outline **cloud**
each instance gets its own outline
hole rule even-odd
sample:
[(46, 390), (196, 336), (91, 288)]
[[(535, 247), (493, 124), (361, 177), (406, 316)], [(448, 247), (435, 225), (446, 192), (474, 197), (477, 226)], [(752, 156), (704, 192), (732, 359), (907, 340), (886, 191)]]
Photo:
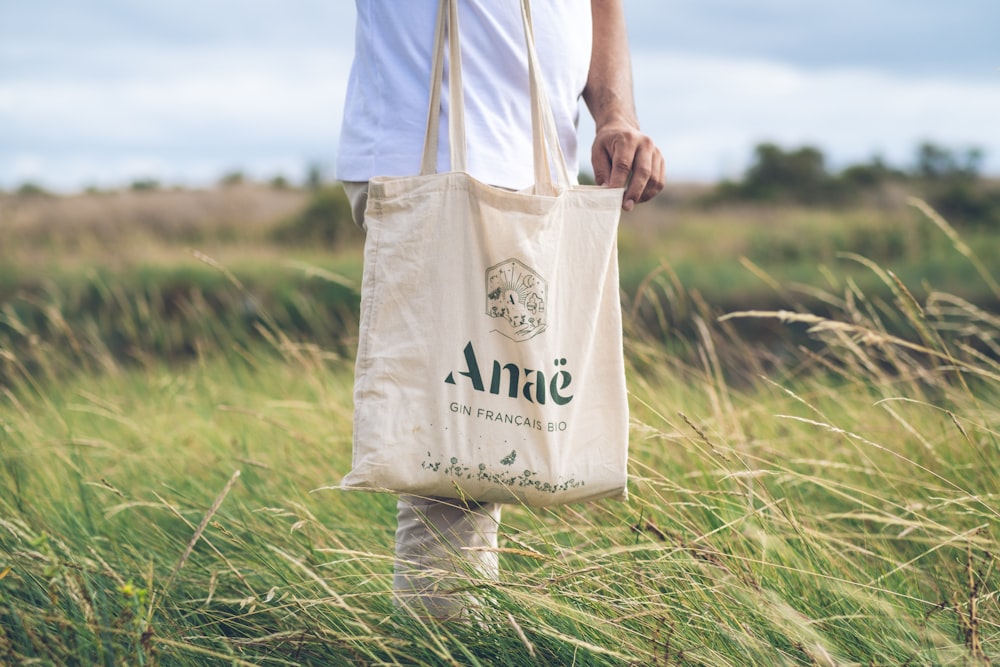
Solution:
[[(341, 118), (349, 55), (335, 48), (288, 47), (264, 49), (232, 47), (146, 48), (125, 52), (114, 46), (87, 54), (88, 67), (57, 75), (0, 77), (0, 183), (12, 185), (27, 179), (41, 180), (62, 189), (127, 176), (129, 170), (165, 179), (187, 174), (182, 180), (205, 179), (209, 164), (217, 168), (208, 178), (218, 177), (219, 170), (255, 164), (268, 171), (288, 170), (291, 155), (301, 164), (308, 160), (332, 160)], [(128, 69), (115, 69), (123, 58), (129, 62)]]
[(1000, 135), (996, 131), (996, 110), (1000, 108), (1000, 71), (995, 82), (966, 81), (932, 77), (911, 77), (872, 69), (846, 68), (808, 69), (774, 61), (641, 52), (634, 54), (637, 105), (644, 128), (663, 148), (674, 173), (683, 178), (709, 179), (720, 175), (733, 176), (743, 168), (754, 144), (769, 140), (786, 145), (812, 144), (823, 148), (835, 166), (865, 160), (877, 153), (900, 165), (910, 160), (919, 141), (930, 140), (954, 147), (981, 147), (987, 152), (987, 166), (991, 172), (1000, 172)]
[[(67, 190), (94, 183), (113, 185), (140, 176), (185, 183), (209, 182), (226, 170), (241, 168), (252, 174), (301, 173), (307, 162), (333, 162), (352, 47), (354, 4), (324, 0), (220, 0), (211, 3), (109, 0), (84, 7), (73, 0), (36, 0), (29, 3), (0, 3), (0, 186), (9, 187), (29, 178)], [(948, 8), (930, 0), (843, 0), (803, 4), (792, 0), (706, 0), (700, 4), (671, 0), (631, 0), (626, 5), (632, 40), (637, 102), (643, 126), (663, 148), (672, 178), (707, 180), (741, 173), (757, 142), (773, 141), (786, 145), (813, 144), (823, 149), (834, 167), (867, 159), (877, 152), (894, 164), (905, 165), (920, 140), (932, 140), (954, 148), (977, 146), (986, 149), (988, 171), (1000, 174), (1000, 137), (994, 120), (1000, 105), (1000, 63), (993, 45), (1000, 7), (994, 0), (970, 0)], [(582, 124), (583, 157), (594, 133), (591, 122)]]
[(936, 0), (820, 0), (805, 3), (798, 0), (705, 0), (685, 3), (680, 0), (632, 0), (625, 4), (632, 43), (636, 49), (651, 48), (706, 56), (781, 61), (809, 68), (847, 67), (888, 69), (906, 75), (991, 78), (1000, 65), (996, 44), (996, 26), (1000, 24), (1000, 5), (994, 0), (963, 0), (957, 3), (942, 3)]

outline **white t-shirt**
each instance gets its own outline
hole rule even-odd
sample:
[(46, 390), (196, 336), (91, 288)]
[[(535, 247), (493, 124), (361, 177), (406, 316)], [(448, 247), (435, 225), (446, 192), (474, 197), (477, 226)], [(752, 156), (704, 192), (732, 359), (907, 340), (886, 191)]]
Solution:
[[(349, 80), (336, 169), (339, 181), (365, 181), (375, 176), (401, 176), (418, 174), (429, 100), (430, 70), (438, 0), (356, 0), (357, 16), (354, 59)], [(519, 0), (459, 0), (459, 18), (469, 173), (480, 181), (520, 190), (532, 184), (532, 150), (526, 50)], [(540, 0), (531, 5), (536, 44), (546, 88), (571, 176), (577, 174), (577, 125), (580, 97), (588, 77), (592, 41), (590, 0)], [(438, 164), (438, 172), (449, 171), (446, 92), (443, 97)]]

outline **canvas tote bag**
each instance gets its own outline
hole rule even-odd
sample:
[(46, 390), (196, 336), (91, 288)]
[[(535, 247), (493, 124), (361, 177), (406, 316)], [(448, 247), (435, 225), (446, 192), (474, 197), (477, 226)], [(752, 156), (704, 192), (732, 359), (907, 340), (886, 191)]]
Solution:
[[(466, 173), (457, 0), (441, 0), (422, 171), (419, 176), (372, 179), (369, 191), (354, 399), (353, 465), (340, 486), (418, 495), (543, 506), (626, 495), (628, 412), (623, 357), (616, 237), (623, 190), (571, 184), (540, 75), (526, 2), (522, 6), (528, 52), (534, 150), (534, 187), (516, 192), (483, 184)], [(445, 41), (448, 47), (450, 173), (435, 173)]]

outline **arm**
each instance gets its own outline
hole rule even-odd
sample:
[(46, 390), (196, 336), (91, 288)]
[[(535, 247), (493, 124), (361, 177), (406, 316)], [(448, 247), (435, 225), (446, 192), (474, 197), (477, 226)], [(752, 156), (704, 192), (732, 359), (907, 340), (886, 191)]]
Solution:
[(663, 157), (651, 138), (640, 131), (634, 102), (631, 66), (622, 0), (591, 0), (593, 23), (593, 44), (589, 74), (583, 97), (595, 121), (596, 135), (592, 150), (592, 163), (597, 184), (618, 187), (627, 186), (622, 207), (628, 212), (636, 204), (650, 199), (663, 189), (665, 178)]

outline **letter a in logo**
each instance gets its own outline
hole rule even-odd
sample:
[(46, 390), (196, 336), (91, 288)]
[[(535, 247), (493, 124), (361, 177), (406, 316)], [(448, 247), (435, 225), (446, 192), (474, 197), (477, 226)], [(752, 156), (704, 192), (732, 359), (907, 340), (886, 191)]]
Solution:
[(486, 314), (495, 319), (496, 331), (517, 342), (525, 341), (544, 331), (546, 327), (547, 312), (547, 282), (533, 270), (515, 258), (510, 258), (486, 270)]

